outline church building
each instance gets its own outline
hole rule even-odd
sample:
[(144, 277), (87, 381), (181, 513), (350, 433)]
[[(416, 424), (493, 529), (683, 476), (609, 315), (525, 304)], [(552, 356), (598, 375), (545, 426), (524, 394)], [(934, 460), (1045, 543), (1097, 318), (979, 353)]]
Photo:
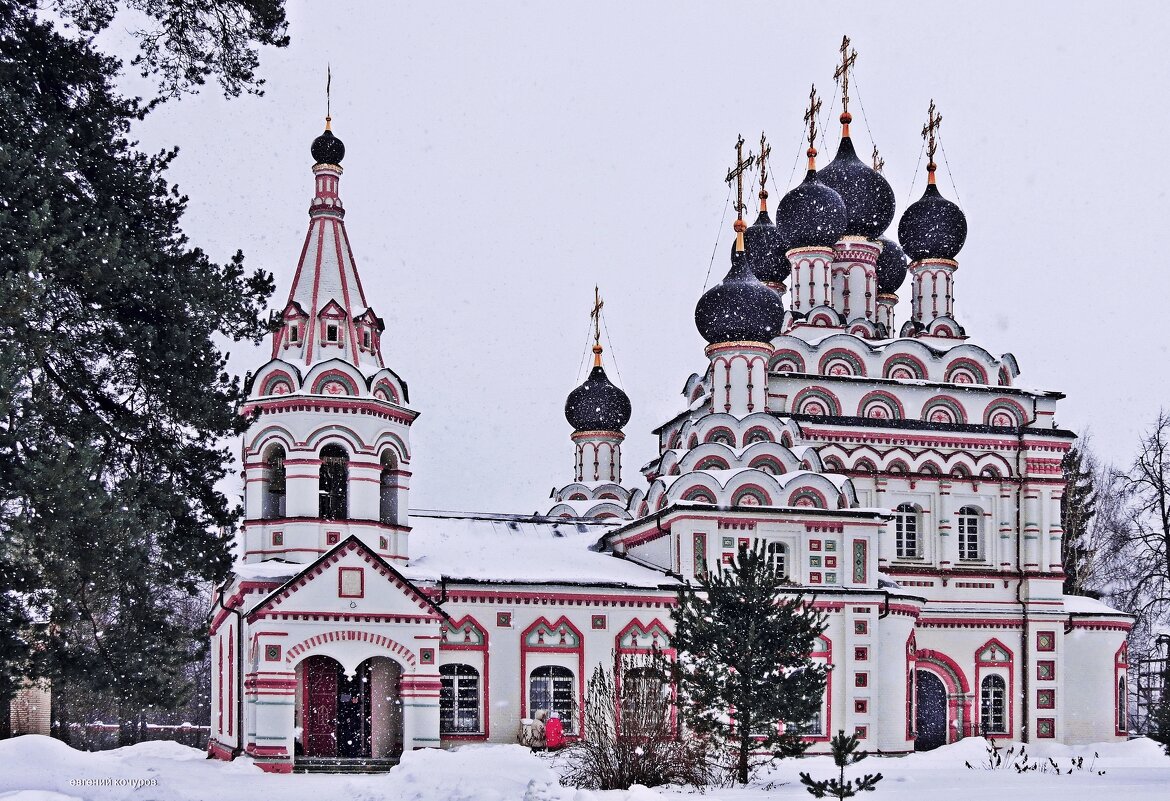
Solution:
[[(896, 197), (881, 172), (858, 158), (850, 133), (847, 60), (844, 65), (840, 143), (834, 159), (817, 169), (815, 97), (809, 109), (808, 174), (768, 212), (766, 145), (731, 171), (741, 195), (729, 273), (697, 300), (694, 321), (708, 345), (683, 390), (679, 413), (656, 428), (658, 455), (632, 478), (621, 457), (632, 401), (608, 379), (598, 335), (592, 371), (566, 402), (574, 466), (545, 516), (418, 512), (410, 510), (411, 428), (419, 415), (406, 383), (383, 358), (384, 324), (365, 292), (347, 233), (339, 187), (345, 148), (329, 127), (311, 143), (313, 185), (308, 231), (266, 363), (252, 374), (241, 413), (253, 420), (242, 442), (246, 508), (234, 576), (215, 592), (211, 617), (212, 685), (210, 754), (226, 760), (245, 753), (270, 772), (393, 764), (405, 750), (480, 742), (515, 742), (521, 721), (541, 711), (559, 713), (570, 740), (582, 734), (586, 683), (595, 667), (656, 648), (671, 656), (672, 611), (678, 586), (730, 563), (741, 546), (762, 543), (775, 566), (829, 615), (812, 657), (831, 666), (819, 715), (797, 724), (817, 754), (839, 728), (857, 733), (867, 751), (895, 754), (928, 749), (969, 736), (1085, 743), (1125, 738), (1127, 616), (1093, 600), (1062, 595), (1061, 462), (1075, 438), (1055, 420), (1060, 393), (1022, 388), (1016, 358), (978, 346), (955, 316), (955, 282), (968, 221), (936, 185), (934, 105), (927, 126), (927, 190), (902, 215), (892, 238)], [(743, 218), (742, 178), (759, 167), (759, 215), (750, 226)], [(894, 320), (899, 293), (911, 296), (910, 320)]]

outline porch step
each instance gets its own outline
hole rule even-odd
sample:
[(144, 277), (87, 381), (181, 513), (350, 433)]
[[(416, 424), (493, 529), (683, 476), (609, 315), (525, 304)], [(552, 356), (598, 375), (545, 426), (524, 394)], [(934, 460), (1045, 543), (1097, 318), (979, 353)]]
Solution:
[(398, 758), (382, 759), (376, 759), (356, 758), (352, 759), (340, 758), (302, 758), (295, 759), (293, 770), (296, 773), (379, 773), (388, 771), (399, 763)]

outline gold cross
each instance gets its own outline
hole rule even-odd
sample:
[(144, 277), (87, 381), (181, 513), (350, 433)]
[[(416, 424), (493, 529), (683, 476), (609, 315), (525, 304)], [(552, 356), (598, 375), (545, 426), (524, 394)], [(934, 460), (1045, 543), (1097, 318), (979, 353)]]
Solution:
[(595, 334), (595, 348), (599, 348), (600, 332), (599, 328), (600, 324), (600, 316), (604, 303), (601, 299), (599, 293), (599, 288), (595, 284), (595, 302), (590, 314), (590, 316), (594, 324)]
[[(815, 150), (815, 140), (817, 133), (817, 116), (821, 109), (822, 102), (817, 96), (815, 88), (815, 84), (813, 84), (810, 91), (808, 108), (805, 112), (803, 117), (804, 121), (808, 127), (808, 140), (810, 152)], [(810, 154), (815, 156), (815, 152)]]
[(928, 112), (928, 123), (923, 126), (921, 134), (927, 142), (928, 170), (932, 172), (937, 168), (934, 162), (934, 157), (937, 151), (936, 132), (940, 126), (942, 119), (941, 115), (937, 114), (935, 105), (933, 99), (931, 99)]
[(848, 114), (849, 92), (849, 71), (854, 65), (857, 55), (856, 50), (849, 51), (850, 39), (844, 35), (839, 50), (841, 54), (842, 62), (834, 71), (834, 80), (842, 85), (842, 114)]
[(737, 200), (736, 207), (738, 220), (742, 220), (744, 207), (743, 200), (743, 174), (754, 165), (756, 157), (749, 153), (745, 160), (743, 153), (744, 139), (739, 135), (735, 146), (737, 154), (736, 166), (728, 170), (725, 180), (729, 184), (734, 178), (737, 183)]
[(878, 149), (876, 145), (874, 145), (872, 155), (872, 164), (875, 171), (880, 173), (884, 167), (884, 159), (880, 157)]
[(327, 88), (326, 86), (327, 104), (326, 129), (329, 131), (331, 122), (331, 67), (327, 62)]
[(760, 196), (761, 200), (766, 200), (767, 194), (765, 186), (767, 179), (767, 160), (770, 156), (771, 148), (767, 143), (765, 133), (761, 131), (760, 144), (760, 153), (757, 158), (760, 166)]

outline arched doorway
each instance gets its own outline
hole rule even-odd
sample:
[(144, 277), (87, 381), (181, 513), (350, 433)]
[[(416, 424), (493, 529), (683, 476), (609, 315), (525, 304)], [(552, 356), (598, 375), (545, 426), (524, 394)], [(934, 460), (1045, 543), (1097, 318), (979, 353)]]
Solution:
[(296, 669), (302, 691), (297, 699), (298, 723), (302, 731), (297, 754), (308, 760), (394, 760), (401, 755), (403, 748), (402, 706), (399, 695), (401, 668), (395, 661), (385, 657), (374, 657), (363, 661), (353, 673), (347, 674), (337, 661), (323, 654), (307, 657)]
[(945, 744), (947, 740), (947, 715), (948, 701), (946, 689), (941, 679), (931, 671), (919, 669), (915, 671), (916, 683), (916, 730), (915, 751), (928, 751)]

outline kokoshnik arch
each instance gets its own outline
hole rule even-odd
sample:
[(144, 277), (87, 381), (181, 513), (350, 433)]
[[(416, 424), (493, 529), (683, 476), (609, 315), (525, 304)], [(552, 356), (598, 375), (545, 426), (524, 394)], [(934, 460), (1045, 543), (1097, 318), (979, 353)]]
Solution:
[[(939, 121), (930, 107), (927, 191), (903, 213), (893, 241), (894, 193), (883, 175), (857, 157), (850, 135), (847, 86), (836, 158), (818, 171), (812, 98), (807, 176), (780, 199), (774, 223), (762, 187), (756, 222), (746, 225), (741, 200), (729, 273), (695, 307), (707, 364), (685, 382), (680, 413), (655, 430), (660, 450), (637, 481), (624, 482), (621, 450), (631, 399), (608, 379), (597, 340), (593, 369), (565, 404), (575, 453), (574, 472), (545, 516), (409, 512), (412, 410), (407, 385), (383, 360), (384, 325), (365, 295), (347, 235), (339, 186), (345, 147), (329, 128), (312, 143), (314, 187), (309, 228), (268, 361), (253, 375), (242, 413), (256, 416), (242, 444), (246, 514), (234, 576), (216, 592), (210, 629), (213, 660), (211, 754), (226, 760), (245, 752), (271, 772), (363, 760), (391, 764), (405, 749), (515, 740), (520, 720), (542, 710), (561, 713), (569, 738), (581, 736), (586, 678), (596, 665), (658, 647), (669, 655), (675, 587), (729, 563), (740, 545), (761, 541), (793, 584), (813, 590), (830, 620), (813, 656), (832, 666), (819, 715), (797, 724), (819, 753), (837, 728), (857, 732), (868, 750), (895, 753), (932, 748), (971, 735), (1084, 743), (1124, 738), (1127, 616), (1095, 601), (1061, 595), (1061, 460), (1075, 438), (1054, 422), (1059, 393), (1022, 389), (1013, 355), (995, 356), (972, 341), (954, 315), (954, 281), (967, 231), (966, 217), (936, 186), (933, 139)], [(910, 292), (912, 316), (899, 327), (893, 318), (899, 292)]]

